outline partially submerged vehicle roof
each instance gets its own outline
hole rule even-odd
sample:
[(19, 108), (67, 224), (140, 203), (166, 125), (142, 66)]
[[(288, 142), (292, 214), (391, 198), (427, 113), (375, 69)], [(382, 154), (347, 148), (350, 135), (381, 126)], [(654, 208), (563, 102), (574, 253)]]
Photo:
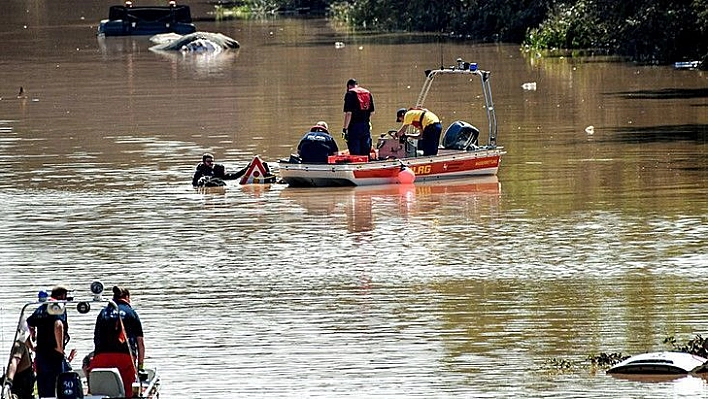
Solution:
[(668, 374), (677, 374), (700, 373), (708, 371), (705, 366), (708, 359), (698, 356), (683, 352), (676, 352), (667, 351), (663, 352), (653, 352), (645, 353), (633, 356), (611, 367), (607, 372), (610, 374), (643, 374), (647, 375)]
[(163, 20), (170, 20), (175, 22), (190, 23), (192, 22), (190, 7), (186, 5), (162, 6), (133, 6), (129, 7), (122, 5), (114, 5), (109, 8), (109, 20), (140, 21), (146, 21), (155, 22)]

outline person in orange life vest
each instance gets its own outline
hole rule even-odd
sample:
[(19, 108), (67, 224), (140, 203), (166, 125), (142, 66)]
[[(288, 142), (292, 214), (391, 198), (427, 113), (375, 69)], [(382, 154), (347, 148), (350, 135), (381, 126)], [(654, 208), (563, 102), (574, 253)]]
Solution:
[(372, 95), (367, 89), (360, 87), (355, 79), (349, 79), (347, 83), (347, 91), (344, 98), (344, 105), (343, 109), (344, 113), (343, 134), (351, 155), (369, 155), (372, 147), (370, 117), (375, 111), (374, 100)]
[(327, 123), (323, 121), (319, 121), (314, 126), (310, 128), (310, 132), (306, 133), (301, 140), (297, 150), (302, 163), (327, 163), (329, 155), (336, 155), (339, 150), (335, 141), (329, 133)]
[[(130, 301), (130, 294), (129, 289), (113, 286), (113, 302), (102, 309), (97, 318), (94, 333), (94, 355), (89, 364), (89, 369), (100, 368), (117, 368), (123, 381), (126, 397), (132, 398), (132, 385), (136, 380), (137, 371), (142, 370), (145, 353), (145, 348), (142, 325), (139, 316), (131, 306)], [(137, 368), (134, 361), (137, 360)]]
[(397, 137), (401, 137), (405, 133), (409, 126), (413, 126), (418, 131), (418, 135), (407, 135), (410, 137), (420, 137), (418, 147), (423, 150), (423, 155), (437, 155), (442, 128), (440, 120), (435, 114), (428, 110), (424, 109), (408, 109), (402, 108), (397, 111), (397, 122), (402, 122), (403, 124), (397, 133)]

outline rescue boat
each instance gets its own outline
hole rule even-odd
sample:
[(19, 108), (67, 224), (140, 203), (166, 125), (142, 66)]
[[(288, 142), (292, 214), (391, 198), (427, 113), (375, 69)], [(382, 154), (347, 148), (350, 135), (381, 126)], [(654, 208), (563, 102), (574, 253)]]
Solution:
[(456, 65), (427, 71), (424, 83), (416, 103), (416, 108), (424, 108), (426, 98), (436, 77), (456, 77), (474, 82), (479, 80), (484, 99), (488, 130), (488, 135), (485, 144), (481, 145), (479, 139), (480, 132), (478, 128), (464, 121), (454, 121), (443, 133), (438, 154), (425, 156), (417, 148), (417, 140), (406, 136), (399, 138), (394, 136), (395, 131), (390, 131), (381, 135), (369, 156), (354, 156), (343, 153), (329, 157), (327, 164), (302, 163), (295, 157), (278, 160), (279, 176), (282, 182), (299, 187), (356, 186), (391, 184), (407, 184), (416, 181), (432, 181), (444, 179), (480, 176), (495, 176), (498, 172), (502, 156), (506, 153), (497, 143), (497, 122), (493, 103), (489, 71), (480, 70), (476, 63), (465, 62), (458, 58)]
[[(92, 321), (96, 319), (96, 314), (104, 306), (116, 306), (110, 298), (102, 298), (103, 284), (96, 280), (90, 285), (91, 295), (81, 299), (72, 297), (62, 300), (49, 299), (49, 293), (45, 291), (39, 291), (37, 299), (27, 303), (21, 309), (16, 330), (11, 348), (9, 352), (9, 359), (4, 370), (16, 369), (17, 365), (12, 363), (17, 360), (13, 355), (17, 343), (23, 346), (29, 338), (29, 331), (25, 320), (36, 309), (42, 306), (46, 306), (45, 310), (48, 314), (57, 316), (70, 313), (69, 319), (73, 321), (84, 317)], [(117, 368), (94, 368), (89, 371), (86, 364), (90, 358), (91, 354), (78, 354), (85, 359), (83, 366), (72, 365), (73, 370), (59, 374), (56, 383), (55, 399), (93, 399), (126, 398), (127, 394), (120, 374)], [(141, 369), (135, 364), (136, 381), (132, 387), (132, 397), (139, 399), (158, 399), (160, 388), (160, 376), (156, 368), (147, 368)], [(87, 340), (87, 346), (93, 346), (93, 327), (90, 331), (82, 332), (72, 329), (71, 342), (80, 339)], [(0, 398), (12, 398), (12, 384), (3, 383), (0, 389)]]

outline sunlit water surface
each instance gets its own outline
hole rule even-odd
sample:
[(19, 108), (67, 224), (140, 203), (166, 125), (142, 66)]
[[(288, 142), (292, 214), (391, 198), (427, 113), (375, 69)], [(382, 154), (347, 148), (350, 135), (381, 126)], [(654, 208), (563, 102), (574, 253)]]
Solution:
[[(672, 334), (682, 343), (707, 330), (708, 234), (706, 127), (708, 123), (706, 77), (702, 72), (592, 60), (542, 59), (522, 54), (515, 45), (476, 45), (405, 36), (353, 36), (336, 31), (323, 20), (292, 20), (199, 22), (200, 29), (228, 34), (242, 43), (240, 51), (219, 58), (150, 52), (148, 38), (95, 38), (95, 24), (107, 11), (109, 2), (72, 3), (58, 11), (47, 3), (11, 0), (0, 26), (3, 56), (0, 60), (0, 227), (0, 320), (2, 348), (9, 348), (20, 305), (58, 282), (66, 282), (84, 296), (92, 279), (129, 287), (147, 332), (147, 365), (159, 367), (163, 378), (162, 398), (309, 397), (557, 397), (708, 397), (707, 381), (693, 376), (655, 383), (616, 379), (588, 366), (587, 357), (602, 352), (636, 353), (667, 348), (662, 339)], [(446, 63), (460, 56), (492, 71), (494, 98), (500, 125), (499, 142), (507, 150), (498, 177), (406, 186), (296, 190), (283, 185), (230, 187), (207, 193), (193, 191), (188, 181), (203, 151), (210, 151), (229, 168), (242, 167), (256, 154), (272, 164), (291, 153), (304, 131), (317, 120), (326, 119), (338, 132), (345, 81), (353, 76), (374, 93), (377, 109), (373, 124), (377, 133), (395, 127), (394, 110), (415, 102), (425, 69), (439, 65), (441, 56)], [(479, 110), (482, 100), (466, 82), (440, 82), (427, 104), (448, 124), (461, 118), (485, 126), (470, 109)], [(90, 350), (94, 314), (71, 319), (72, 343), (81, 357)], [(578, 364), (567, 371), (554, 369), (552, 359), (564, 359)], [(521, 87), (535, 81), (536, 91)], [(16, 98), (21, 85), (27, 98)]]

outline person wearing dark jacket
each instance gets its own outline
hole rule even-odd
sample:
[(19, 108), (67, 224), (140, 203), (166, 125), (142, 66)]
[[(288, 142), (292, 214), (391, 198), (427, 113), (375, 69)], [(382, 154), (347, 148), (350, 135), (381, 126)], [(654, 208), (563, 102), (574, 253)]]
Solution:
[(310, 129), (310, 132), (306, 133), (301, 140), (298, 146), (298, 154), (302, 163), (327, 163), (329, 155), (336, 155), (339, 150), (335, 141), (329, 133), (327, 123), (323, 121), (320, 121)]
[(202, 162), (197, 165), (193, 177), (192, 184), (194, 187), (211, 186), (222, 186), (226, 184), (222, 180), (229, 180), (238, 179), (246, 173), (248, 166), (245, 167), (235, 173), (226, 173), (223, 165), (214, 163), (214, 156), (209, 153), (205, 153), (202, 158)]
[[(68, 324), (66, 313), (57, 314), (51, 313), (48, 309), (48, 303), (39, 306), (27, 320), (31, 336), (36, 338), (36, 368), (38, 393), (40, 397), (55, 397), (56, 383), (58, 375), (71, 369), (70, 363), (72, 355), (67, 358), (65, 352), (66, 345), (69, 341)], [(49, 301), (65, 301), (68, 297), (68, 289), (63, 286), (57, 286), (52, 289)]]
[(348, 148), (351, 155), (369, 155), (371, 151), (372, 146), (370, 117), (375, 111), (374, 101), (373, 96), (370, 91), (358, 85), (358, 82), (354, 79), (349, 79), (347, 83), (347, 91), (344, 98), (344, 105), (343, 109), (344, 113), (343, 135), (347, 143)]
[(94, 356), (89, 362), (89, 370), (95, 368), (118, 368), (124, 385), (126, 398), (132, 397), (132, 385), (136, 380), (137, 371), (143, 370), (145, 348), (142, 324), (136, 311), (131, 306), (129, 289), (113, 286), (113, 302), (102, 309), (97, 318), (94, 333)]

